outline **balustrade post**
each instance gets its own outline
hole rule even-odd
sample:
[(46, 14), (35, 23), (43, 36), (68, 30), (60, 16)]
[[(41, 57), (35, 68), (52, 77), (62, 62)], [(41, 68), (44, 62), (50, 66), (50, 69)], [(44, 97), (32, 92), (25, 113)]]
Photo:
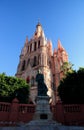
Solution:
[(64, 108), (62, 103), (61, 100), (59, 100), (56, 105), (56, 117), (59, 122), (64, 123), (65, 119), (64, 118)]
[(12, 101), (11, 105), (11, 109), (9, 115), (9, 121), (17, 122), (18, 120), (18, 114), (19, 110), (18, 112), (19, 104), (19, 102), (17, 98), (16, 98)]

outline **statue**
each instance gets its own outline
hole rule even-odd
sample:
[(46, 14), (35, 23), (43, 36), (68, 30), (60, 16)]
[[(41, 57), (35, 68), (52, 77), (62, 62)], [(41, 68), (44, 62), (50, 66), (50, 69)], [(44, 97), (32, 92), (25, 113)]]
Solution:
[(47, 96), (47, 92), (48, 90), (46, 84), (44, 82), (44, 75), (39, 72), (41, 71), (38, 71), (38, 74), (36, 76), (36, 82), (39, 84), (37, 85), (38, 91), (38, 96)]

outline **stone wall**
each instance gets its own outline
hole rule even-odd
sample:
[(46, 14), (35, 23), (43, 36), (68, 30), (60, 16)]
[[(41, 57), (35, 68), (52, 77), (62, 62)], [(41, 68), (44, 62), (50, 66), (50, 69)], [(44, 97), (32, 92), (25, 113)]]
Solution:
[[(18, 100), (16, 99), (14, 99), (12, 103), (10, 103), (0, 102), (0, 126), (15, 126), (19, 124), (27, 123), (32, 120), (35, 110), (35, 105), (33, 104), (19, 104)], [(69, 105), (64, 104), (64, 105), (60, 102), (59, 102), (55, 105), (57, 106), (53, 106), (51, 105), (50, 107), (53, 114), (53, 119), (58, 122), (64, 124), (62, 125), (67, 125), (84, 126), (84, 104), (78, 105), (80, 104), (67, 104)]]

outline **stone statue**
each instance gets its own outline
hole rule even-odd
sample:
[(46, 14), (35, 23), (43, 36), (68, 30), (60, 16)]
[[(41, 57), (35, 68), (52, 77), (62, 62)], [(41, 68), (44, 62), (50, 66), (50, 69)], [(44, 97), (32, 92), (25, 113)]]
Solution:
[(44, 75), (40, 73), (40, 72), (39, 70), (36, 76), (36, 82), (38, 83), (37, 87), (38, 91), (38, 96), (47, 96), (47, 92), (48, 90), (46, 84), (44, 82)]

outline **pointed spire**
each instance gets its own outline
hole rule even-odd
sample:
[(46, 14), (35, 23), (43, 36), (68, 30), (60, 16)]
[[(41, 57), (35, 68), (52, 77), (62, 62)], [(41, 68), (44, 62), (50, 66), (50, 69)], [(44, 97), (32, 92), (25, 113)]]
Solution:
[(58, 39), (58, 50), (63, 51), (64, 51), (64, 49), (61, 43), (60, 39)]
[(40, 22), (39, 23), (40, 20), (38, 18), (38, 25), (37, 23), (36, 28), (39, 26), (43, 27), (42, 26)]
[(38, 20), (38, 25), (37, 23), (36, 28), (33, 38), (39, 38), (40, 36), (45, 37), (44, 32), (42, 28), (42, 26)]
[(28, 44), (28, 36), (26, 36), (26, 39), (25, 44)]
[(62, 45), (61, 46), (61, 42), (58, 38), (58, 49), (61, 49)]
[(50, 56), (53, 55), (52, 47), (52, 43), (51, 40), (48, 40), (47, 43), (48, 51)]
[(50, 39), (48, 42), (50, 48), (52, 48), (52, 41)]

